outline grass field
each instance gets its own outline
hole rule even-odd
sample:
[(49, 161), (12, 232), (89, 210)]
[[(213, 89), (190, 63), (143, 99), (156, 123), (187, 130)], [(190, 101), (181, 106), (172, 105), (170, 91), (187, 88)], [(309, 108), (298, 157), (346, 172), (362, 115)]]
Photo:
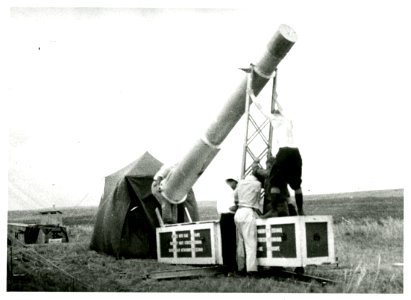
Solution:
[[(12, 249), (13, 273), (25, 276), (8, 276), (7, 291), (90, 291), (113, 292), (225, 292), (302, 293), (322, 292), (335, 293), (403, 293), (403, 269), (395, 264), (403, 262), (403, 190), (392, 190), (316, 196), (306, 196), (305, 209), (307, 215), (332, 215), (334, 219), (335, 247), (339, 265), (310, 266), (305, 269), (307, 273), (319, 275), (339, 281), (336, 285), (322, 286), (316, 283), (306, 283), (269, 277), (265, 278), (227, 277), (220, 275), (206, 278), (179, 279), (160, 281), (146, 279), (146, 275), (152, 271), (193, 268), (189, 266), (159, 264), (156, 260), (130, 259), (116, 259), (110, 256), (102, 255), (88, 249), (93, 227), (94, 217), (97, 207), (63, 209), (64, 222), (67, 227), (70, 240), (68, 244), (14, 246), (8, 253), (8, 266), (10, 267), (10, 251)], [(8, 222), (34, 223), (38, 220), (35, 211), (11, 211)], [(199, 202), (201, 220), (210, 220), (218, 218), (214, 202), (210, 201)]]

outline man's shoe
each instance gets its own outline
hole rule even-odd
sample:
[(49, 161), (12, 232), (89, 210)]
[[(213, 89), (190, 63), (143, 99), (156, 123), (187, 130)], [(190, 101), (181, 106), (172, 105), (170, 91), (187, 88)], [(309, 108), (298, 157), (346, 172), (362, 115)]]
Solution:
[(226, 275), (226, 277), (235, 277), (236, 273), (235, 275), (235, 272), (228, 272)]
[(297, 210), (293, 204), (289, 203), (288, 204), (288, 208), (290, 217), (291, 216), (296, 216), (298, 215)]

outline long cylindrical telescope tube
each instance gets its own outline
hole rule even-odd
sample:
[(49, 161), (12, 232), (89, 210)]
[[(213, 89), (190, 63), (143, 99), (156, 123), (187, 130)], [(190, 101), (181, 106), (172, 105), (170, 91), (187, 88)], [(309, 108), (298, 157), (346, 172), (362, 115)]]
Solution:
[[(245, 112), (245, 104), (247, 85), (247, 74), (246, 74), (238, 87), (228, 100), (223, 108), (204, 134), (186, 154), (170, 173), (161, 183), (161, 192), (162, 196), (172, 203), (177, 204), (185, 201), (186, 195), (217, 154), (219, 150), (220, 145), (228, 135)], [(268, 44), (265, 52), (262, 57), (254, 67), (253, 82), (252, 88), (255, 96), (257, 96), (269, 80), (279, 64), (294, 44), (296, 41), (296, 35), (293, 29), (286, 25), (281, 25)]]

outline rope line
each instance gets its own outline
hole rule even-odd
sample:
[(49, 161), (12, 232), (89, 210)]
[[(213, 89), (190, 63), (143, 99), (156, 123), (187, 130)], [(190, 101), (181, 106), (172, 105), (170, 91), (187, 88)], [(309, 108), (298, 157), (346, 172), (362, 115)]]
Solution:
[[(91, 289), (93, 288), (89, 285), (79, 281), (74, 275), (72, 275), (57, 265), (40, 254), (36, 251), (32, 249), (16, 238), (8, 234), (8, 238), (15, 241), (26, 249), (35, 254), (39, 257), (44, 261), (49, 264), (68, 277), (73, 280), (73, 283), (76, 282), (84, 287), (89, 288), (87, 289)], [(33, 259), (38, 261), (38, 258), (34, 257), (35, 256), (30, 256), (30, 258), (34, 258)]]

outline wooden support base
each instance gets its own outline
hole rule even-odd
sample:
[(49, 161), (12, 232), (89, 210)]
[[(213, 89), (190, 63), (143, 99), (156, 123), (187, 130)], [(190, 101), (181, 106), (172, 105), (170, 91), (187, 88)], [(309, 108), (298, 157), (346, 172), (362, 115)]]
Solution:
[(223, 274), (224, 272), (223, 268), (219, 266), (215, 266), (211, 267), (196, 268), (188, 269), (172, 270), (153, 272), (148, 274), (147, 278), (150, 279), (162, 280), (167, 279), (186, 278), (197, 277), (214, 276), (219, 274)]

